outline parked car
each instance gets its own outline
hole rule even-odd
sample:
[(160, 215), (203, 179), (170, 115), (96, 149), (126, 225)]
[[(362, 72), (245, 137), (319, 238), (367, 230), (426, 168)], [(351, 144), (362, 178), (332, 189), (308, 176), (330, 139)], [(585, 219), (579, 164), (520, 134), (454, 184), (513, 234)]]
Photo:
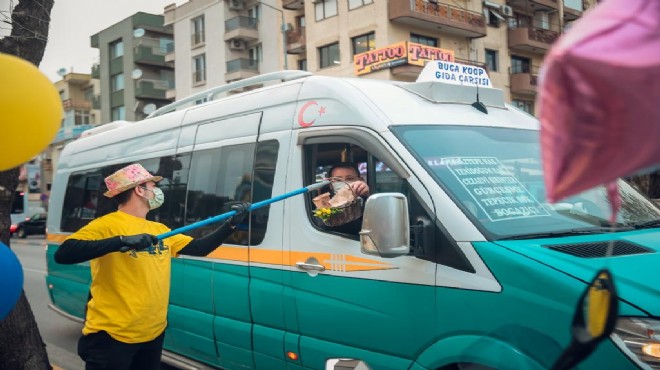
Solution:
[(10, 234), (12, 237), (15, 233), (19, 238), (25, 238), (29, 235), (46, 235), (46, 227), (47, 213), (36, 213), (22, 221), (15, 225), (11, 225), (10, 230)]

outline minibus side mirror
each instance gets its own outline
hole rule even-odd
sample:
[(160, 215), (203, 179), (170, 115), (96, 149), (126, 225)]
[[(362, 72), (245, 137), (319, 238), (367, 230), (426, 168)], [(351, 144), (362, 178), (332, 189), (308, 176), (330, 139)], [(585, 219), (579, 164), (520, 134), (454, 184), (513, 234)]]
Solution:
[(364, 211), (362, 229), (360, 232), (360, 241), (362, 254), (375, 255), (388, 258), (409, 254), (410, 250), (410, 230), (407, 199), (402, 193), (380, 193), (371, 195), (367, 200)]
[(614, 329), (618, 315), (618, 299), (613, 278), (608, 270), (604, 269), (598, 272), (579, 300), (574, 315), (571, 327), (572, 339), (570, 344), (564, 351), (554, 365), (551, 370), (572, 369), (576, 365), (590, 355), (601, 341), (610, 335)]

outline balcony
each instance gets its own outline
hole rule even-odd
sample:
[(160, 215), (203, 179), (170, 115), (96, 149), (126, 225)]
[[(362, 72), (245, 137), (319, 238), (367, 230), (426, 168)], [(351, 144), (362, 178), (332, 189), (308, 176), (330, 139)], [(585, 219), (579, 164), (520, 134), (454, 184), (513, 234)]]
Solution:
[(88, 111), (90, 110), (92, 106), (91, 102), (85, 100), (73, 99), (66, 99), (62, 101), (63, 110), (64, 109), (65, 111), (74, 110)]
[(255, 76), (259, 74), (258, 61), (256, 60), (244, 58), (239, 58), (226, 62), (226, 66), (225, 81), (233, 81)]
[(149, 46), (142, 45), (134, 47), (134, 59), (135, 63), (166, 67), (168, 66), (165, 60), (165, 51), (159, 47), (155, 47)]
[(135, 82), (135, 94), (136, 98), (141, 99), (152, 99), (167, 100), (166, 93), (172, 83), (168, 81), (158, 80), (142, 79)]
[(506, 0), (506, 4), (514, 8), (535, 11), (553, 11), (558, 9), (558, 0)]
[(225, 30), (224, 41), (228, 41), (236, 39), (250, 41), (258, 40), (259, 36), (257, 26), (258, 23), (256, 18), (254, 18), (243, 16), (238, 16), (225, 21)]
[(304, 10), (304, 0), (283, 0), (282, 2), (282, 6), (284, 9), (291, 10)]
[(521, 67), (512, 66), (509, 71), (510, 73), (510, 89), (512, 94), (531, 95), (536, 95), (537, 90), (539, 67), (535, 66), (527, 66)]
[(287, 30), (286, 32), (286, 36), (287, 54), (300, 54), (305, 53), (306, 49), (306, 44), (305, 27), (299, 27), (299, 28)]
[(164, 60), (167, 64), (168, 63), (174, 62), (175, 58), (175, 46), (174, 42), (170, 42), (172, 43), (168, 43), (165, 47), (165, 53)]
[(58, 130), (54, 140), (53, 140), (52, 144), (54, 144), (69, 140), (73, 140), (77, 138), (85, 131), (94, 128), (94, 125), (85, 124), (83, 125), (78, 125), (71, 127), (70, 126), (65, 128), (63, 127)]
[(508, 43), (510, 48), (514, 50), (545, 54), (550, 48), (553, 43), (559, 38), (560, 34), (559, 32), (541, 28), (529, 26), (523, 26), (510, 23), (508, 33)]
[(100, 66), (97, 62), (96, 64), (92, 65), (91, 73), (91, 77), (94, 79), (100, 79)]
[(583, 0), (564, 0), (564, 19), (567, 21), (572, 21), (577, 19), (581, 17), (584, 7)]
[(92, 102), (92, 109), (99, 110), (101, 109), (101, 96), (99, 95), (94, 95)]
[(483, 37), (487, 35), (486, 20), (483, 14), (459, 8), (451, 5), (430, 3), (423, 0), (390, 0), (388, 4), (389, 17), (390, 21), (402, 23), (411, 26), (420, 27), (437, 32), (439, 30), (443, 32), (466, 37)]

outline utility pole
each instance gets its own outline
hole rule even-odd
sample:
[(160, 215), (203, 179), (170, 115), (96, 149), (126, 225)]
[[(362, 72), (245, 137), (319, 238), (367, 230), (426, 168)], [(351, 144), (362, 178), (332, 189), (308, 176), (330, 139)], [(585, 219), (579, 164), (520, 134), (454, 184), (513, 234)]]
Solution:
[(261, 1), (257, 1), (257, 3), (263, 5), (276, 11), (280, 12), (281, 18), (281, 27), (282, 39), (282, 43), (284, 62), (284, 69), (287, 70), (288, 68), (287, 58), (286, 45), (286, 25), (283, 10), (272, 6)]

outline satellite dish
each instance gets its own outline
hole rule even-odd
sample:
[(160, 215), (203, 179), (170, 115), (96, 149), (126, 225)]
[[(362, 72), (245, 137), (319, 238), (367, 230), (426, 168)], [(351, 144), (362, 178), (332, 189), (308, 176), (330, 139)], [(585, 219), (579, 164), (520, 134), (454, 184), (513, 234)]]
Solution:
[(143, 107), (143, 113), (148, 115), (154, 112), (156, 109), (157, 108), (155, 104), (151, 103), (147, 104)]
[(145, 35), (145, 30), (141, 28), (139, 28), (134, 30), (133, 35), (134, 37), (139, 38)]
[(142, 75), (143, 74), (141, 69), (134, 69), (131, 74), (132, 79), (139, 79)]
[(67, 71), (67, 69), (65, 68), (61, 68), (57, 70), (57, 74), (60, 76), (62, 76), (66, 75)]

